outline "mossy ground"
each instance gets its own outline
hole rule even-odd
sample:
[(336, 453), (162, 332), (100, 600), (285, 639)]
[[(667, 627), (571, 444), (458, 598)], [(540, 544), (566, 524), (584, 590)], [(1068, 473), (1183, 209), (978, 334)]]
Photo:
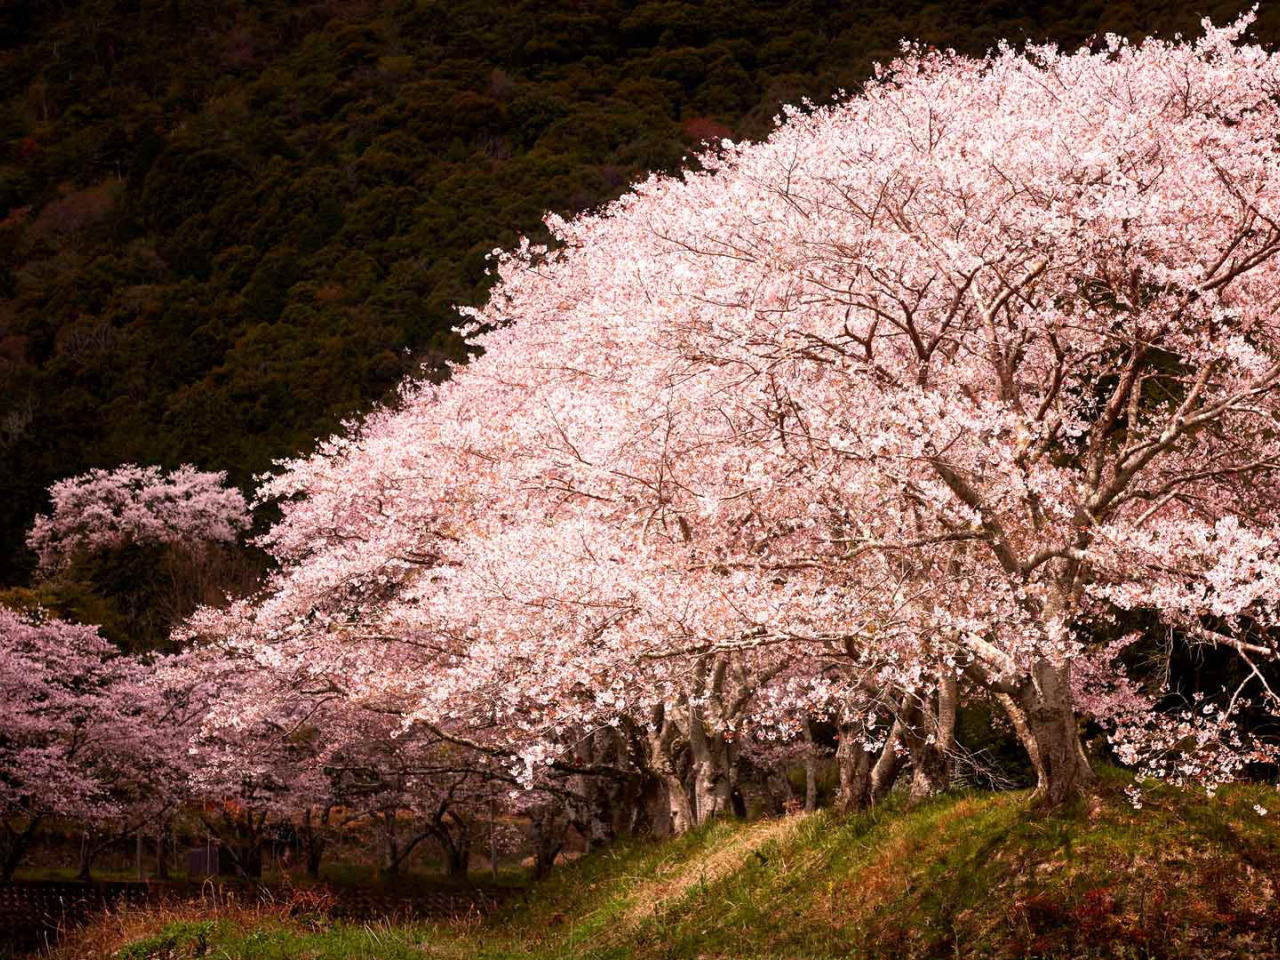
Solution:
[[(1106, 771), (1103, 795), (1049, 815), (1033, 812), (1024, 793), (948, 795), (908, 810), (892, 804), (870, 813), (842, 817), (828, 811), (781, 821), (723, 822), (669, 842), (624, 841), (566, 867), (489, 917), (446, 924), (334, 925), (317, 916), (290, 917), (278, 910), (231, 910), (205, 916), (178, 912), (113, 918), (62, 946), (58, 960), (110, 955), (137, 960), (195, 957), (331, 960), (562, 958), (846, 957), (1125, 958), (1280, 957), (1280, 795), (1271, 786), (1232, 787), (1209, 799), (1202, 790), (1147, 789), (1142, 810), (1136, 812), (1123, 797), (1124, 776)], [(1277, 808), (1262, 816), (1254, 806)]]

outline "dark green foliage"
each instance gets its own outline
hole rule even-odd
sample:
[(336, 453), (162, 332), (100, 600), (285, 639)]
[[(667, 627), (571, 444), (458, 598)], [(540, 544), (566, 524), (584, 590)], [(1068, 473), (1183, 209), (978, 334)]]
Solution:
[[(23, 581), (31, 569), (20, 543), (50, 481), (129, 460), (227, 470), (239, 485), (382, 397), (404, 374), (463, 358), (452, 307), (484, 296), (486, 252), (539, 230), (544, 209), (569, 214), (598, 205), (650, 170), (674, 170), (702, 137), (764, 137), (780, 103), (855, 88), (904, 36), (979, 53), (1001, 37), (1082, 41), (1095, 32), (1194, 31), (1200, 14), (1231, 19), (1238, 3), (1034, 3), (807, 0), (579, 0), (303, 0), (30, 0), (0, 5), (0, 583)], [(1263, 7), (1257, 36), (1280, 36), (1280, 7)]]

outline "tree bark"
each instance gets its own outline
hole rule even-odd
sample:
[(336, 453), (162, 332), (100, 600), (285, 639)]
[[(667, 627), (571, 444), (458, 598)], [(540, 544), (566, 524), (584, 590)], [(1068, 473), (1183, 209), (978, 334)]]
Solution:
[(678, 835), (690, 829), (694, 823), (694, 810), (684, 776), (688, 751), (682, 742), (679, 728), (672, 720), (664, 706), (659, 705), (653, 709), (648, 726), (641, 736), (638, 732), (633, 737), (633, 755), (649, 783), (650, 798), (654, 804), (652, 818), (655, 836)]
[(1041, 755), (1039, 746), (1031, 730), (1027, 714), (1016, 698), (1006, 693), (996, 693), (995, 698), (1005, 711), (1017, 736), (1027, 753), (1037, 778), (1037, 789), (1047, 789), (1048, 781), (1048, 773)]
[(693, 820), (698, 825), (703, 825), (718, 817), (733, 814), (733, 767), (730, 747), (721, 732), (708, 733), (701, 711), (691, 706), (689, 721), (689, 741), (693, 762), (694, 793), (693, 802)]
[(703, 825), (718, 817), (733, 814), (732, 789), (730, 778), (713, 756), (699, 761), (695, 761), (694, 806), (693, 813), (695, 822), (699, 825)]
[(168, 822), (162, 822), (157, 825), (156, 834), (156, 878), (160, 881), (169, 881), (169, 871), (167, 853)]
[(491, 800), (489, 808), (489, 846), (488, 853), (491, 879), (495, 884), (498, 879), (498, 861), (497, 822), (495, 804)]
[(299, 832), (302, 844), (306, 875), (313, 880), (319, 880), (321, 864), (327, 843), (323, 832), (332, 813), (327, 807), (322, 814), (318, 814), (309, 806), (304, 812)]
[(532, 824), (535, 853), (535, 879), (542, 880), (550, 874), (557, 856), (564, 846), (565, 838), (565, 829), (553, 812), (543, 812), (532, 817)]
[(0, 862), (0, 877), (5, 883), (12, 880), (17, 868), (25, 857), (41, 819), (38, 815), (28, 820), (21, 830), (15, 829), (8, 820), (3, 823), (3, 835), (4, 839), (3, 858)]
[(849, 813), (866, 805), (869, 798), (872, 755), (855, 736), (855, 729), (852, 724), (841, 724), (839, 731), (839, 743), (836, 754), (839, 783), (837, 805), (842, 812)]
[(693, 804), (682, 778), (674, 774), (665, 774), (662, 779), (667, 799), (671, 832), (675, 835), (680, 835), (693, 827), (695, 823)]
[[(608, 845), (618, 836), (621, 817), (620, 805), (627, 803), (626, 784), (612, 778), (590, 775), (577, 775), (571, 780), (572, 792), (577, 797), (568, 803), (572, 824), (582, 836), (589, 851)], [(625, 745), (617, 731), (607, 727), (596, 731), (581, 743), (582, 761), (589, 764), (626, 763)]]
[(397, 832), (396, 811), (383, 811), (384, 855), (383, 874), (393, 878), (398, 876), (402, 859), (404, 855), (400, 850)]
[(202, 821), (211, 834), (219, 838), (221, 854), (226, 854), (240, 876), (252, 879), (261, 878), (262, 865), (263, 830), (268, 816), (265, 810), (255, 814), (253, 808), (245, 808), (242, 821), (224, 809), (222, 816), (222, 828), (202, 815)]
[(312, 836), (305, 844), (306, 875), (313, 880), (319, 880), (325, 844), (322, 838)]
[(922, 702), (911, 702), (906, 708), (903, 727), (903, 739), (912, 762), (912, 779), (909, 792), (910, 802), (916, 802), (942, 792), (949, 788), (952, 775), (958, 695), (958, 684), (953, 674), (941, 677), (937, 689)]
[(453, 883), (465, 883), (468, 877), (470, 854), (470, 833), (464, 831), (460, 839), (445, 845), (447, 879)]
[(76, 880), (84, 882), (91, 881), (91, 866), (95, 851), (87, 833), (83, 833), (80, 850), (78, 870)]
[(885, 799), (893, 788), (902, 764), (896, 748), (903, 735), (903, 726), (900, 720), (896, 720), (893, 725), (879, 756), (871, 771), (868, 795), (868, 805), (876, 805)]
[[(471, 843), (471, 823), (450, 810), (438, 820), (436, 834), (445, 855), (447, 879), (453, 883), (465, 883), (468, 877)], [(451, 830), (448, 821), (452, 821), (455, 830)]]
[(1026, 727), (1035, 743), (1035, 748), (1040, 760), (1040, 780), (1034, 795), (1036, 802), (1044, 807), (1057, 807), (1091, 791), (1096, 785), (1096, 777), (1085, 754), (1079, 735), (1079, 725), (1071, 699), (1069, 665), (1058, 665), (1042, 660), (1033, 665), (1031, 683), (1026, 684), (1021, 692), (1020, 704), (1026, 717)]
[(382, 871), (385, 876), (395, 878), (399, 876), (401, 867), (420, 843), (433, 833), (434, 827), (429, 827), (412, 834), (402, 842), (398, 830), (397, 814), (395, 810), (383, 811), (383, 823), (385, 858)]

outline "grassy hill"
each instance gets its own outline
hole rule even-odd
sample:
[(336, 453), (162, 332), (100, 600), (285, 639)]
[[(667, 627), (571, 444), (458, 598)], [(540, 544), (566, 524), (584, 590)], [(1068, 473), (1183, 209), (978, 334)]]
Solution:
[(1215, 796), (1163, 787), (1146, 791), (1141, 811), (1133, 809), (1122, 793), (1125, 775), (1109, 773), (1105, 796), (1047, 817), (1029, 811), (1025, 793), (950, 795), (909, 811), (892, 804), (871, 813), (842, 817), (829, 812), (749, 823), (725, 822), (667, 843), (626, 841), (575, 862), (489, 918), (446, 925), (339, 925), (282, 908), (228, 909), (211, 914), (177, 911), (115, 916), (62, 947), (58, 960), (110, 955), (135, 960), (200, 956), (247, 958), (448, 958), (672, 958), (679, 957), (1058, 958), (1273, 957), (1280, 953), (1280, 797), (1272, 787), (1234, 787)]

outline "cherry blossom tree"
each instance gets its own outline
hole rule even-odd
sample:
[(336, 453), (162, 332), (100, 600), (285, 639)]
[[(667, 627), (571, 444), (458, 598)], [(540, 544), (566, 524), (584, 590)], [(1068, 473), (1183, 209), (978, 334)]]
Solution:
[(118, 712), (114, 724), (101, 733), (91, 769), (99, 785), (101, 806), (75, 817), (82, 829), (78, 878), (88, 881), (96, 856), (131, 836), (137, 840), (140, 859), (145, 836), (154, 838), (157, 864), (164, 864), (163, 851), (167, 826), (179, 807), (190, 798), (191, 756), (189, 748), (194, 718), (183, 702), (174, 700), (153, 678), (165, 669), (162, 657), (148, 658), (112, 654), (113, 674), (106, 692)]
[[(1274, 217), (1275, 59), (1238, 41), (1244, 22), (1191, 44), (1155, 42), (1066, 55), (1047, 47), (978, 61), (912, 49), (861, 97), (790, 121), (764, 146), (726, 147), (707, 174), (650, 182), (604, 215), (558, 225), (559, 251), (521, 251), (503, 261), (503, 284), (477, 322), (485, 348), (538, 381), (550, 424), (542, 436), (544, 490), (641, 504), (641, 516), (713, 554), (724, 568), (747, 567), (801, 585), (794, 568), (810, 563), (837, 582), (885, 586), (854, 618), (826, 621), (827, 635), (853, 634), (870, 655), (900, 657), (898, 688), (937, 691), (939, 718), (956, 669), (1002, 698), (1018, 716), (1050, 802), (1061, 801), (1092, 780), (1076, 731), (1070, 665), (1091, 650), (1093, 625), (1112, 606), (1153, 608), (1188, 639), (1228, 645), (1243, 655), (1270, 656), (1277, 568), (1274, 551), (1277, 347), (1271, 299), (1280, 240)], [(612, 391), (606, 422), (623, 426), (627, 455), (584, 413)], [(757, 632), (799, 639), (777, 616), (755, 619)], [(655, 348), (661, 361), (641, 373), (631, 358)], [(640, 425), (624, 416), (645, 403)]]
[(248, 525), (249, 519), (243, 494), (227, 485), (225, 472), (201, 472), (186, 464), (166, 474), (160, 468), (128, 464), (112, 470), (97, 469), (57, 482), (50, 488), (51, 512), (37, 518), (28, 537), (28, 546), (37, 554), (40, 568), (47, 572), (67, 563), (75, 553), (115, 548), (127, 543), (157, 543), (180, 545), (234, 541)]
[[(845, 789), (866, 794), (910, 757), (916, 794), (945, 785), (961, 686), (991, 697), (1005, 710), (1037, 769), (1041, 799), (1060, 804), (1095, 782), (1078, 734), (1085, 696), (1072, 673), (1111, 666), (1105, 649), (1119, 613), (1149, 611), (1184, 643), (1225, 646), (1251, 665), (1250, 682), (1269, 697), (1263, 661), (1274, 656), (1280, 566), (1274, 515), (1280, 500), (1280, 330), (1273, 310), (1280, 245), (1280, 171), (1274, 143), (1280, 60), (1243, 40), (1249, 17), (1190, 42), (1107, 40), (1099, 50), (1001, 49), (980, 60), (910, 46), (857, 96), (789, 111), (766, 143), (722, 146), (681, 178), (653, 177), (600, 213), (548, 222), (555, 243), (495, 253), (497, 284), (464, 329), (481, 354), (444, 385), (407, 384), (400, 399), (269, 479), (260, 495), (279, 500), (284, 519), (260, 541), (280, 565), (258, 599), (197, 615), (191, 628), (364, 708), (392, 704), (402, 723), (507, 752), (526, 783), (567, 760), (577, 739), (607, 727), (636, 734), (633, 761), (665, 783), (673, 817), (687, 824), (724, 811), (732, 796), (733, 744), (747, 731), (824, 716), (841, 724)], [(1192, 730), (1151, 711), (1124, 734), (1166, 751)]]
[[(0, 821), (3, 831), (3, 877), (10, 880), (42, 822), (55, 815), (86, 825), (86, 851), (97, 848), (99, 839), (137, 830), (175, 802), (182, 771), (181, 751), (159, 700), (152, 696), (145, 682), (143, 666), (101, 638), (94, 627), (18, 613), (0, 605)], [(82, 860), (82, 873), (87, 874), (91, 856)]]
[(106, 637), (133, 651), (163, 647), (171, 628), (201, 603), (217, 602), (228, 590), (249, 588), (257, 576), (253, 554), (238, 548), (238, 536), (248, 527), (249, 515), (241, 492), (226, 486), (223, 473), (203, 473), (188, 465), (167, 473), (156, 467), (126, 465), (113, 470), (96, 470), (55, 483), (50, 489), (51, 511), (35, 519), (27, 544), (38, 556), (38, 575), (54, 606), (90, 611)]
[(438, 847), (450, 880), (465, 880), (475, 823), (481, 811), (492, 812), (518, 784), (512, 773), (494, 759), (494, 751), (448, 740), (425, 728), (407, 729), (392, 700), (352, 702), (338, 685), (317, 674), (301, 679), (272, 662), (260, 662), (230, 647), (196, 646), (169, 660), (162, 684), (199, 712), (199, 721), (190, 742), (192, 791), (209, 831), (220, 839), (245, 873), (256, 873), (260, 859), (258, 851), (271, 828), (289, 823), (304, 841), (308, 873), (317, 877), (323, 853), (339, 831), (360, 823), (375, 828), (382, 845), (381, 869), (388, 878), (398, 875), (410, 856), (427, 841)]

